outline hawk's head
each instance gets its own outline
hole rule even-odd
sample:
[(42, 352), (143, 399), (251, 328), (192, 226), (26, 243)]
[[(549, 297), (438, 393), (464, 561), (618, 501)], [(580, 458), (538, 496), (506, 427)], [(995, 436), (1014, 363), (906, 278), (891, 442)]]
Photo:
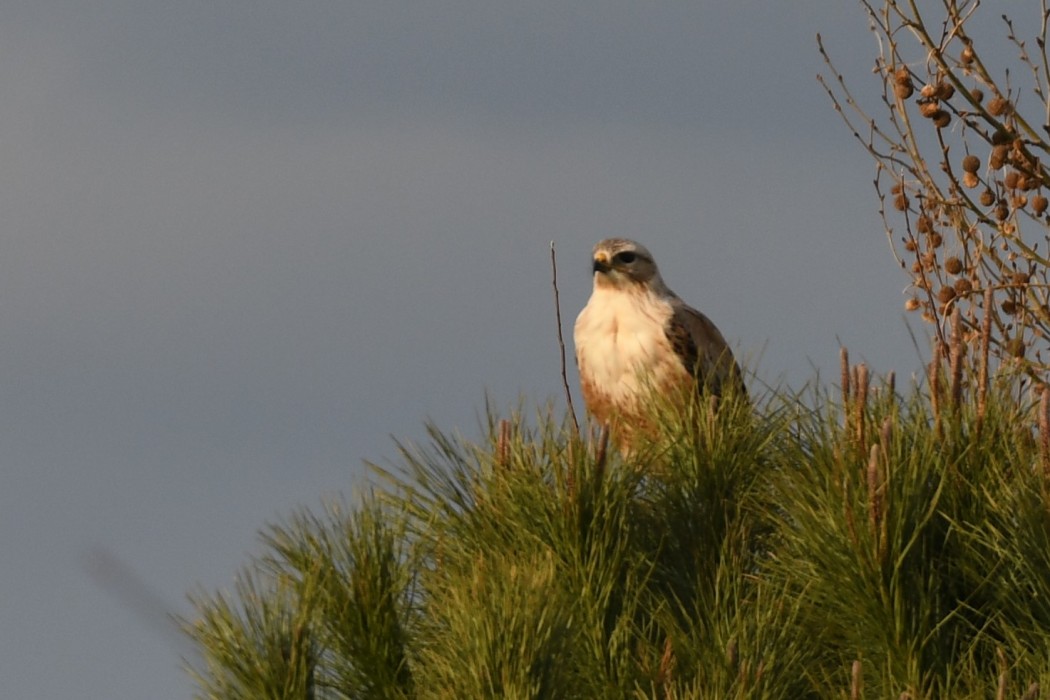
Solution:
[(652, 256), (644, 246), (632, 240), (617, 238), (601, 240), (594, 247), (592, 265), (595, 287), (630, 288), (640, 286), (662, 287), (662, 281)]

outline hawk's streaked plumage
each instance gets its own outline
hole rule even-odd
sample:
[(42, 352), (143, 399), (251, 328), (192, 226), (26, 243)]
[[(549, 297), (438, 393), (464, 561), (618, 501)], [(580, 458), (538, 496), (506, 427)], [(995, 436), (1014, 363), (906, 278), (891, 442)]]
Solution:
[(642, 245), (627, 239), (608, 239), (598, 242), (593, 251), (593, 291), (588, 303), (577, 318), (574, 335), (582, 390), (589, 412), (601, 423), (611, 423), (622, 448), (628, 445), (632, 428), (637, 428), (646, 397), (653, 391), (669, 394), (677, 392), (684, 396), (700, 390), (719, 396), (730, 382), (741, 396), (747, 396), (740, 371), (721, 333), (705, 315), (688, 306), (666, 286), (649, 251)]

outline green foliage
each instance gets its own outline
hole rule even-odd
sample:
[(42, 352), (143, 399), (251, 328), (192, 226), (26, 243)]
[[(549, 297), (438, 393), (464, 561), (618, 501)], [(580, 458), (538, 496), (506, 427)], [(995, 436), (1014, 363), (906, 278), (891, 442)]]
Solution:
[(685, 417), (654, 406), (662, 433), (625, 458), (609, 453), (544, 412), (536, 419), (490, 420), (487, 438), (479, 445), (432, 429), (429, 445), (401, 447), (396, 466), (378, 470), (387, 486), (317, 517), (304, 511), (265, 534), (266, 553), (248, 567), (233, 593), (197, 597), (198, 617), (186, 626), (203, 655), (196, 674), (205, 698), (937, 698), (1033, 697), (1050, 682), (1050, 441), (1035, 428), (1036, 407), (1018, 404), (1006, 389), (993, 389), (978, 402), (940, 400), (936, 407), (918, 387), (901, 396), (887, 384), (839, 402), (821, 392), (767, 397), (756, 411), (737, 399), (693, 406)]

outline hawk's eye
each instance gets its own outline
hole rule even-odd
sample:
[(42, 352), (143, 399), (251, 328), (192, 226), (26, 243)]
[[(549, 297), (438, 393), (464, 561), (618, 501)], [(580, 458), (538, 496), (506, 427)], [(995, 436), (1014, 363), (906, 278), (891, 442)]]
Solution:
[(633, 252), (627, 251), (619, 253), (614, 256), (616, 260), (622, 263), (628, 264), (633, 263), (636, 259), (636, 254)]

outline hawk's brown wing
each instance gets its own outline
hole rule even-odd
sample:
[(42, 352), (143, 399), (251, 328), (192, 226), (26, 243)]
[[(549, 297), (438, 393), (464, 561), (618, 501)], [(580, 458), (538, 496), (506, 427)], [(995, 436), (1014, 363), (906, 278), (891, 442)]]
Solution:
[(668, 338), (683, 364), (696, 380), (698, 388), (708, 391), (715, 395), (721, 395), (726, 387), (733, 383), (740, 397), (748, 397), (741, 372), (723, 336), (710, 319), (700, 312), (675, 299), (673, 306), (674, 310), (667, 327)]

